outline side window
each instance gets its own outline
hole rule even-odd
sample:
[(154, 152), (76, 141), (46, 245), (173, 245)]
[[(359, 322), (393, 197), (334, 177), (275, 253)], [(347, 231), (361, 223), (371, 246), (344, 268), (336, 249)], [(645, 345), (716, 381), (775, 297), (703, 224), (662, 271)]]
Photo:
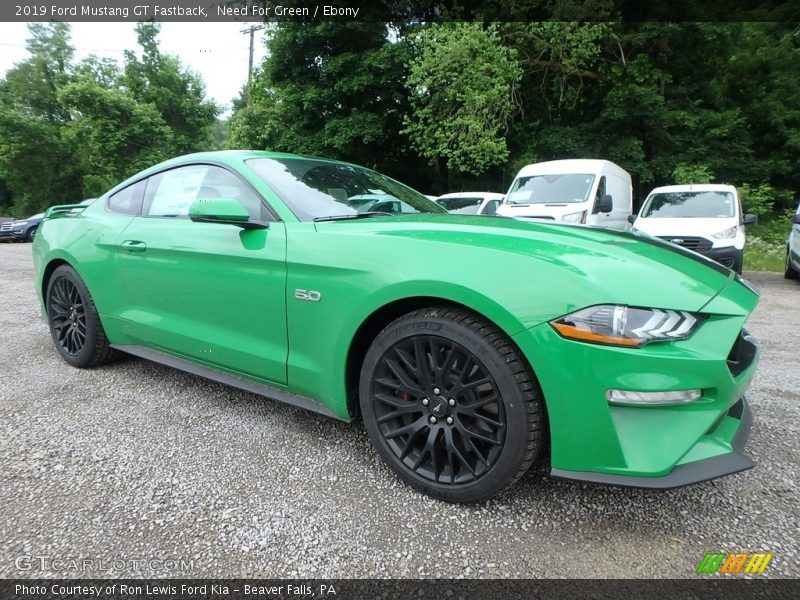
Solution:
[(260, 199), (250, 188), (237, 177), (225, 169), (210, 165), (191, 165), (162, 172), (150, 178), (144, 204), (146, 216), (156, 217), (187, 217), (190, 205), (198, 198), (232, 198), (241, 202), (253, 219), (263, 219), (267, 217), (267, 212)]
[(146, 185), (147, 180), (143, 180), (126, 187), (109, 197), (107, 205), (108, 209), (114, 212), (132, 215), (136, 215), (140, 214), (142, 206), (144, 189)]
[(606, 193), (606, 177), (602, 176), (599, 181), (597, 190), (594, 201), (592, 207), (592, 214), (595, 214), (599, 213), (600, 206), (599, 203), (602, 198)]
[(237, 176), (224, 168), (213, 166), (209, 166), (201, 188), (198, 194), (197, 198), (211, 198), (220, 197), (236, 199), (246, 208), (252, 219), (272, 220), (266, 208), (257, 194)]
[(500, 204), (500, 200), (491, 200), (485, 205), (481, 213), (485, 215), (493, 216), (497, 214), (497, 210)]
[(599, 182), (597, 191), (595, 199), (597, 200), (601, 199), (606, 193), (606, 177), (602, 176)]

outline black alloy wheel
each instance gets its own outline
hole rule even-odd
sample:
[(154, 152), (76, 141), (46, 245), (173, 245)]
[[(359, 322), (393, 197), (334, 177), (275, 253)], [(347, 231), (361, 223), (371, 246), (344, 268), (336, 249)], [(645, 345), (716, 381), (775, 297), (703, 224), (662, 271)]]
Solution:
[(51, 333), (56, 349), (65, 361), (71, 365), (80, 368), (97, 366), (111, 360), (115, 354), (104, 332), (96, 307), (86, 286), (75, 270), (66, 264), (55, 268), (48, 281), (45, 296), (47, 315)]
[(54, 341), (59, 345), (61, 350), (71, 356), (77, 356), (85, 346), (87, 330), (86, 313), (84, 301), (76, 285), (69, 279), (65, 277), (58, 277), (51, 286), (48, 301), (48, 315), (55, 334)]
[(362, 413), (368, 433), (382, 457), (397, 474), (414, 488), (446, 501), (471, 502), (486, 498), (506, 488), (522, 475), (534, 461), (541, 445), (543, 416), (541, 397), (533, 373), (516, 348), (500, 331), (473, 313), (452, 308), (432, 308), (414, 312), (398, 319), (381, 332), (368, 352), (362, 371), (360, 393)]
[(384, 441), (407, 468), (423, 479), (451, 484), (471, 482), (481, 477), (496, 463), (505, 440), (506, 415), (496, 384), (486, 368), (469, 350), (449, 339), (437, 336), (418, 335), (395, 343), (381, 357), (372, 386), (376, 420)]

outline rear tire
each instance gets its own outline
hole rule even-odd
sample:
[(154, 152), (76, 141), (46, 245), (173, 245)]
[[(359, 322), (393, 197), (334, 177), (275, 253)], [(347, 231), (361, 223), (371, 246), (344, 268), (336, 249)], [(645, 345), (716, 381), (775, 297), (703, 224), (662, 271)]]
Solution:
[(786, 279), (797, 280), (800, 275), (792, 266), (790, 261), (790, 257), (788, 247), (787, 250), (784, 276)]
[(367, 352), (361, 371), (359, 393), (361, 410), (367, 432), (382, 459), (404, 481), (415, 489), (438, 499), (450, 502), (474, 502), (486, 499), (509, 487), (527, 471), (539, 454), (544, 436), (544, 407), (538, 383), (528, 363), (511, 340), (493, 325), (471, 312), (453, 307), (433, 307), (415, 311), (397, 319), (381, 331)]
[(96, 308), (87, 288), (75, 270), (71, 266), (63, 265), (55, 269), (48, 282), (45, 298), (47, 307), (48, 322), (53, 340), (58, 352), (67, 363), (78, 368), (85, 368), (98, 366), (111, 360), (115, 354), (106, 336)]

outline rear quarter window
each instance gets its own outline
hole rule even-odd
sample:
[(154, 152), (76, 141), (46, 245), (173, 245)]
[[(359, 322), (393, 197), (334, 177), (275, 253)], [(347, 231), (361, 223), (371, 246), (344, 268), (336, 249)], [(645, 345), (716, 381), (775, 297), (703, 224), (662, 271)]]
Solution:
[(110, 211), (125, 214), (134, 215), (138, 215), (141, 211), (146, 180), (142, 180), (138, 182), (126, 187), (110, 196), (108, 200), (107, 206)]

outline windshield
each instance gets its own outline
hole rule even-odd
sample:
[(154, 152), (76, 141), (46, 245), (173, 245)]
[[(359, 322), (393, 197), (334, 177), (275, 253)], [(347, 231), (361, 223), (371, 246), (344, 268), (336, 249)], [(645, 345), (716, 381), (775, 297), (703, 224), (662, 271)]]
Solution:
[(562, 174), (558, 175), (537, 175), (517, 178), (514, 182), (505, 202), (509, 204), (548, 204), (581, 203), (588, 199), (594, 180), (594, 175), (588, 174)]
[(271, 187), (302, 222), (326, 217), (373, 212), (383, 212), (397, 214), (420, 213), (445, 213), (444, 209), (418, 192), (396, 181), (378, 173), (358, 166), (315, 159), (301, 158), (260, 158), (247, 161), (248, 166)]
[(472, 214), (476, 213), (483, 199), (479, 197), (457, 197), (455, 198), (438, 198), (437, 203), (449, 211), (468, 214)]
[(730, 192), (718, 191), (688, 191), (686, 192), (674, 192), (654, 194), (648, 200), (642, 212), (641, 216), (645, 218), (729, 218), (735, 216), (735, 202), (733, 196)]

